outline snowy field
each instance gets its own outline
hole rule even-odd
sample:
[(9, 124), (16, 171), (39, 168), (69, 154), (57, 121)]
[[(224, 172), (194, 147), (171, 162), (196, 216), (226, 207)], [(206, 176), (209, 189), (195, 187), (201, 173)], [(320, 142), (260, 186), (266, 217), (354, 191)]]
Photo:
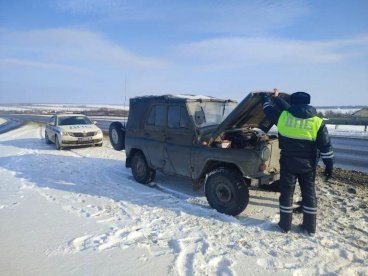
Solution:
[(103, 108), (112, 109), (120, 109), (120, 110), (124, 109), (124, 104), (123, 103), (119, 104), (108, 104), (104, 105), (96, 104), (4, 104), (0, 105), (0, 111), (4, 111), (25, 112), (30, 111), (32, 112), (37, 111), (42, 112), (40, 111), (53, 112), (80, 112), (84, 111), (95, 110)]
[[(281, 233), (275, 224), (278, 220), (278, 194), (274, 193), (251, 190), (251, 200), (246, 210), (236, 218), (221, 214), (209, 208), (202, 192), (191, 192), (189, 181), (158, 175), (154, 189), (141, 185), (133, 181), (130, 170), (124, 167), (125, 153), (114, 151), (106, 140), (103, 147), (81, 148), (56, 152), (54, 145), (46, 145), (43, 136), (44, 127), (37, 124), (29, 124), (0, 136), (0, 275), (323, 275), (368, 275), (367, 190), (361, 187), (354, 187), (358, 193), (349, 193), (349, 185), (337, 182), (326, 183), (319, 179), (318, 191), (319, 207), (317, 234), (313, 237), (301, 233), (297, 226), (301, 221), (301, 214), (295, 214), (292, 231), (288, 234)], [(296, 195), (295, 201), (301, 199)]]

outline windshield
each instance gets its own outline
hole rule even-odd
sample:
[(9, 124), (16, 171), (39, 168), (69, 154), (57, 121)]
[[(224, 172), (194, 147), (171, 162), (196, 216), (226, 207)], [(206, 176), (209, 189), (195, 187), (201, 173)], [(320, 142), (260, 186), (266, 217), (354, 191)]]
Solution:
[(70, 116), (66, 117), (59, 117), (58, 120), (58, 125), (62, 126), (63, 125), (83, 125), (92, 124), (92, 123), (89, 118), (88, 118), (84, 116)]
[(220, 124), (234, 109), (237, 105), (237, 103), (232, 101), (225, 102), (196, 102), (188, 103), (189, 114), (193, 117), (195, 125), (198, 127), (203, 127)]

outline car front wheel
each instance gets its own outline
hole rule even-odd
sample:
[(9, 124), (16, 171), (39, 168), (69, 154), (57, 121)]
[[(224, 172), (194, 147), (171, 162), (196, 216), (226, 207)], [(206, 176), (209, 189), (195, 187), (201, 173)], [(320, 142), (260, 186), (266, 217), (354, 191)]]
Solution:
[(209, 175), (205, 185), (205, 192), (207, 200), (210, 206), (218, 211), (218, 212), (230, 215), (235, 216), (239, 214), (245, 209), (249, 202), (249, 192), (248, 187), (244, 178), (236, 171), (225, 168), (220, 168), (211, 172)]
[(136, 181), (143, 184), (148, 184), (154, 180), (155, 174), (155, 170), (151, 169), (148, 165), (146, 160), (144, 156), (141, 152), (136, 152), (132, 157), (131, 165), (132, 171), (133, 176)]
[(46, 144), (51, 144), (51, 142), (46, 131), (45, 132), (45, 140)]
[(57, 150), (62, 150), (63, 149), (60, 143), (58, 136), (56, 134), (55, 139), (55, 145)]

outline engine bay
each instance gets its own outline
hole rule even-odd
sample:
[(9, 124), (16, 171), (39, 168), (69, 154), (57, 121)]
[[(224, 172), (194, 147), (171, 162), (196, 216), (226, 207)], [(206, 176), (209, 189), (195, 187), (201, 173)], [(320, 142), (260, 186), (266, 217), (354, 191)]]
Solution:
[(241, 149), (248, 148), (255, 148), (261, 142), (265, 142), (270, 140), (277, 139), (277, 136), (273, 135), (266, 135), (263, 131), (255, 129), (231, 129), (233, 130), (228, 130), (221, 136), (221, 140), (215, 142), (215, 146), (223, 148)]

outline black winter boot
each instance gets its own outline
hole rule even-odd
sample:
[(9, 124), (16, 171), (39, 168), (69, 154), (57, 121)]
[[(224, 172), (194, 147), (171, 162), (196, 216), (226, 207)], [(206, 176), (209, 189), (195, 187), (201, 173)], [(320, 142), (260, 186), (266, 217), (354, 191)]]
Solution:
[(291, 212), (289, 213), (280, 212), (280, 220), (278, 224), (279, 226), (282, 230), (285, 233), (289, 232), (291, 228), (292, 217), (292, 213)]
[(316, 230), (316, 216), (317, 215), (313, 214), (304, 213), (303, 216), (303, 221), (302, 228), (303, 228), (311, 235), (315, 234)]

